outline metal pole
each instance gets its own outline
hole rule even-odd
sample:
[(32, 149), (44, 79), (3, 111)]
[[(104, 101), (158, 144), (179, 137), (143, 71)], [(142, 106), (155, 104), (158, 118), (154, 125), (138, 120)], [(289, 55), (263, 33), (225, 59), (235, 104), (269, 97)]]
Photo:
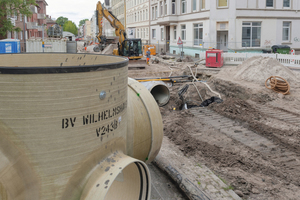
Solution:
[(43, 54), (44, 52), (44, 25), (42, 25), (42, 38), (43, 50)]
[[(24, 48), (24, 52), (26, 52), (26, 40), (25, 35), (26, 37), (25, 31), (26, 33), (25, 24), (25, 17), (26, 17), (23, 13), (23, 40)], [(25, 0), (23, 1), (24, 3), (25, 5)]]

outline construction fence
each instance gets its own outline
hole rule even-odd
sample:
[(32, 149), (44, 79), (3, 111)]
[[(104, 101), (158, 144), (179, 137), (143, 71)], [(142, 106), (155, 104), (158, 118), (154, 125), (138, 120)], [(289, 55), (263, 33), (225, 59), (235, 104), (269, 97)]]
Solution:
[[(144, 43), (143, 46), (146, 45), (155, 45), (157, 54), (178, 55), (188, 55), (197, 58), (200, 56), (201, 52), (205, 52), (208, 49), (221, 49), (227, 52), (233, 53), (238, 52), (243, 52), (262, 53), (262, 50), (250, 50), (247, 43), (237, 42), (207, 42), (200, 40), (187, 41), (183, 41), (183, 45), (179, 45), (178, 46), (177, 41), (171, 40), (166, 40), (162, 41), (158, 41), (151, 43)], [(265, 47), (269, 49), (271, 48), (269, 47)]]
[[(227, 47), (240, 46), (246, 44), (240, 43), (228, 43), (225, 47), (220, 43), (207, 43), (203, 42), (198, 45), (190, 45), (193, 43), (185, 41), (182, 46), (175, 44), (170, 41), (161, 42), (160, 40), (155, 43), (149, 44), (142, 44), (145, 45), (151, 45), (155, 46), (156, 50), (156, 54), (162, 54), (176, 56), (184, 56), (188, 55), (201, 60), (206, 58), (206, 50), (217, 47), (216, 49), (223, 49), (219, 47), (223, 47), (224, 51), (225, 51), (223, 55), (224, 59), (224, 63), (228, 65), (236, 65), (240, 64), (247, 59), (256, 56), (260, 56), (273, 58), (278, 60), (282, 64), (289, 67), (300, 68), (300, 55), (296, 55), (267, 53), (263, 53), (263, 50), (251, 50), (250, 48), (246, 47), (240, 50), (235, 50)], [(266, 49), (270, 50), (270, 47), (266, 47)]]

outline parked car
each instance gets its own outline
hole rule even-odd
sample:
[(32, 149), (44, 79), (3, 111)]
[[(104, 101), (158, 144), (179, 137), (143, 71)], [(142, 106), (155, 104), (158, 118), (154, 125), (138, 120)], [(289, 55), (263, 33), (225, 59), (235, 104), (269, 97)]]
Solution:
[(83, 37), (79, 37), (75, 39), (75, 41), (79, 41), (83, 40)]

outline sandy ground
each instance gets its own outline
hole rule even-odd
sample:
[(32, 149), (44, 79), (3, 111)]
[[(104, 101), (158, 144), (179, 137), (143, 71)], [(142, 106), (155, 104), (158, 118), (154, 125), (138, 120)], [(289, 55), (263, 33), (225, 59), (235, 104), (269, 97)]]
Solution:
[[(193, 63), (176, 63), (171, 60), (164, 63), (152, 64), (144, 70), (129, 70), (129, 76), (133, 78), (150, 77), (159, 77), (191, 74), (189, 66), (199, 79), (206, 82), (211, 88), (219, 93), (224, 101), (223, 103), (213, 103), (204, 108), (198, 107), (186, 110), (180, 110), (183, 101), (178, 98), (178, 92), (184, 85), (189, 84), (189, 89), (184, 95), (184, 100), (190, 105), (200, 105), (201, 99), (192, 83), (176, 83), (170, 88), (171, 96), (168, 104), (160, 108), (163, 119), (165, 139), (174, 144), (176, 149), (182, 152), (177, 159), (187, 158), (194, 163), (202, 163), (208, 167), (218, 176), (223, 178), (233, 189), (238, 195), (244, 199), (299, 199), (300, 195), (300, 160), (300, 74), (283, 66), (275, 60), (256, 57), (245, 61), (241, 66), (225, 66), (220, 71), (216, 69), (208, 69), (200, 65), (196, 68)], [(279, 94), (264, 87), (264, 81), (272, 75), (283, 76), (291, 85), (290, 95)], [(195, 83), (203, 99), (207, 99), (217, 95), (213, 93), (202, 83)]]

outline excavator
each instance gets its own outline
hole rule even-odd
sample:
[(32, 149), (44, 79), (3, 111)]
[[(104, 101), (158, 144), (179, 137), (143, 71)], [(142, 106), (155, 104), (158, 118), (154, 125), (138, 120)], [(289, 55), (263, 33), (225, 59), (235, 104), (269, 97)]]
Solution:
[(113, 13), (103, 6), (100, 1), (98, 1), (96, 10), (97, 16), (97, 24), (99, 29), (99, 33), (96, 36), (99, 42), (99, 46), (95, 46), (94, 51), (98, 51), (96, 52), (102, 51), (105, 47), (111, 43), (110, 39), (106, 38), (106, 36), (102, 34), (103, 27), (102, 24), (103, 17), (105, 17), (110, 24), (115, 30), (115, 34), (119, 37), (118, 48), (113, 50), (113, 55), (128, 57), (131, 60), (141, 59), (143, 57), (142, 52), (142, 42), (140, 38), (135, 39), (131, 39), (127, 38), (125, 30), (125, 28), (121, 22), (113, 15)]

